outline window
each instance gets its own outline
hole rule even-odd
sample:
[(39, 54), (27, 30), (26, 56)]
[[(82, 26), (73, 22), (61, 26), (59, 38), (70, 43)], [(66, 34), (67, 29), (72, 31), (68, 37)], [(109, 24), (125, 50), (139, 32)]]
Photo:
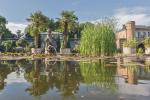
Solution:
[(141, 32), (138, 32), (137, 35), (139, 39), (140, 37)]
[(148, 37), (150, 37), (150, 32), (148, 32)]
[(143, 32), (143, 38), (146, 37), (146, 32)]

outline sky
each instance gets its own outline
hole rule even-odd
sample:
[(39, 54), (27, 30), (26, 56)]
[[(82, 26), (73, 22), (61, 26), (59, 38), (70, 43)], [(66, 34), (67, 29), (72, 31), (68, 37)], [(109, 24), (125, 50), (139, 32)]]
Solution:
[(8, 28), (14, 33), (19, 29), (23, 31), (27, 24), (28, 24), (26, 20), (30, 15), (32, 12), (37, 11), (41, 11), (47, 16), (51, 18), (59, 18), (62, 10), (74, 10), (76, 15), (78, 16), (80, 22), (90, 21), (93, 22), (98, 21), (103, 18), (106, 17), (115, 17), (118, 21), (120, 26), (130, 20), (135, 20), (136, 22), (136, 24), (149, 25), (150, 25), (150, 0), (0, 0), (0, 15), (6, 17), (9, 23), (7, 25)]

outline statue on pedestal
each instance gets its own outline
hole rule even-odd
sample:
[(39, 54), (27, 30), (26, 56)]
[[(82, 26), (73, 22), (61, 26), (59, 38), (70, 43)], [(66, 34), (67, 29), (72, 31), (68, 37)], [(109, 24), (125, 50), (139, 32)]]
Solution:
[(45, 41), (45, 54), (56, 53), (56, 50), (57, 46), (56, 42), (52, 36), (52, 34), (50, 33), (52, 33), (51, 29), (48, 29), (48, 33), (46, 38)]

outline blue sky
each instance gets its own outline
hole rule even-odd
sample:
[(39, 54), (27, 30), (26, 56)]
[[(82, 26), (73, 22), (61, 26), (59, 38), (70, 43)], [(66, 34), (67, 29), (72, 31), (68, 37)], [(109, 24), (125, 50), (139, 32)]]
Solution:
[[(34, 11), (40, 10), (41, 11), (46, 15), (50, 17), (51, 18), (58, 18), (61, 11), (64, 10), (74, 10), (76, 14), (79, 18), (79, 21), (94, 21), (100, 19), (104, 17), (113, 16), (121, 18), (124, 17), (124, 18), (120, 20), (124, 20), (124, 22), (127, 20), (139, 20), (136, 18), (138, 14), (141, 20), (141, 18), (148, 18), (150, 13), (149, 11), (150, 0), (0, 0), (0, 15), (6, 17), (11, 24), (15, 24), (19, 23), (20, 24), (25, 24), (26, 22), (26, 18)], [(139, 24), (142, 24), (140, 21)]]

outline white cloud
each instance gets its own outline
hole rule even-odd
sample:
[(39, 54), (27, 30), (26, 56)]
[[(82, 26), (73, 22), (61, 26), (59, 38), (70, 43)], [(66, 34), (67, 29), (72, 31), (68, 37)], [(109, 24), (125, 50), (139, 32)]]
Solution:
[(20, 31), (24, 32), (24, 30), (27, 25), (28, 24), (20, 23), (9, 22), (6, 26), (11, 32), (15, 34), (17, 30), (22, 30)]
[[(150, 26), (150, 8), (138, 7), (134, 7), (132, 8), (122, 8), (116, 9), (113, 15), (112, 14), (112, 18), (115, 18), (117, 20), (118, 24), (117, 28), (121, 28), (123, 24), (124, 24), (129, 21), (135, 21), (136, 23), (136, 25), (146, 25)], [(101, 19), (93, 20), (92, 20), (88, 22), (96, 23), (101, 22), (103, 18), (99, 18)]]
[(118, 21), (118, 25), (121, 26), (121, 25), (126, 23), (128, 21), (135, 21), (137, 25), (150, 25), (150, 15), (149, 8), (137, 7), (133, 8), (122, 8), (115, 10), (115, 12), (114, 16)]

